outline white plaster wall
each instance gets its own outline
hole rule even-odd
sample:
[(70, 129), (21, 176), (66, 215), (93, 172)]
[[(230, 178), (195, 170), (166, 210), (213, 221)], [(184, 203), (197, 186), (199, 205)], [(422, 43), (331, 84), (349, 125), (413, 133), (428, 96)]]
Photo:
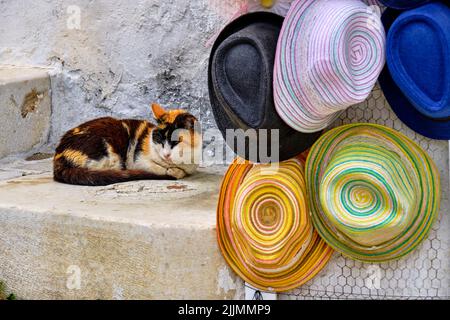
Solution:
[[(210, 49), (204, 44), (221, 27), (227, 18), (212, 8), (213, 0), (169, 0), (0, 0), (0, 64), (49, 66), (55, 69), (52, 76), (52, 101), (53, 113), (49, 145), (54, 145), (65, 131), (85, 120), (105, 115), (124, 117), (150, 117), (149, 104), (156, 101), (168, 106), (187, 108), (195, 115), (199, 117), (207, 128), (215, 126), (209, 106), (207, 91), (207, 63)], [(71, 29), (70, 26), (76, 26), (76, 8), (80, 9), (80, 28)]]

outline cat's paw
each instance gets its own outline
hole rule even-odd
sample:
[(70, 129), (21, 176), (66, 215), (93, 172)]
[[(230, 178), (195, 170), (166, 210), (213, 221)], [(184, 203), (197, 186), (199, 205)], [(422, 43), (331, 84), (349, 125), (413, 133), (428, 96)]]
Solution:
[(177, 168), (169, 168), (167, 171), (167, 173), (168, 175), (177, 179), (181, 179), (185, 177), (187, 175), (186, 172), (181, 169)]

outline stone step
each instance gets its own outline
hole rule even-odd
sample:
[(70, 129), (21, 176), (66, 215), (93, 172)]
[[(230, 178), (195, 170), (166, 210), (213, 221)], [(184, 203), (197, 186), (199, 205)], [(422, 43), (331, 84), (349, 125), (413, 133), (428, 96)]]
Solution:
[(47, 70), (33, 67), (20, 67), (0, 66), (0, 108), (1, 112), (0, 117), (0, 158), (15, 154), (25, 153), (46, 142), (48, 135), (50, 124), (51, 109), (50, 78)]
[(215, 215), (218, 191), (225, 168), (220, 167), (204, 169), (194, 176), (180, 181), (144, 181), (119, 184), (106, 187), (83, 187), (60, 184), (52, 180), (50, 159), (35, 161), (22, 160), (0, 165), (0, 248), (0, 279), (6, 283), (8, 290), (23, 299), (239, 299), (244, 297), (244, 285), (226, 265), (218, 249), (215, 230)]

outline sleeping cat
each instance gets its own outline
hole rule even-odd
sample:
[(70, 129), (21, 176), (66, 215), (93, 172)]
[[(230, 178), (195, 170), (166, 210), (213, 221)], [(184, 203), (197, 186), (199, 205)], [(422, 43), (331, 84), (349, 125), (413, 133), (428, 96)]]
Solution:
[(100, 186), (135, 180), (171, 180), (180, 179), (195, 172), (198, 166), (196, 162), (202, 147), (201, 136), (197, 119), (192, 115), (182, 110), (166, 110), (157, 104), (152, 104), (152, 111), (158, 125), (142, 120), (120, 120), (108, 117), (93, 120), (83, 124), (69, 131), (65, 134), (56, 150), (54, 161), (54, 181), (77, 185)]

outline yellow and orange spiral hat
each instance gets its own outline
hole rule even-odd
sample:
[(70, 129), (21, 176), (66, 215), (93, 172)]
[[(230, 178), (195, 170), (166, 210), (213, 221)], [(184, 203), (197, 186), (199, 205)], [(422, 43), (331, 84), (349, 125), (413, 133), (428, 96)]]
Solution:
[(259, 289), (278, 292), (286, 291), (300, 286), (310, 280), (322, 270), (329, 260), (333, 251), (319, 236), (313, 227), (309, 212), (304, 171), (304, 157), (298, 157), (275, 165), (254, 165), (237, 158), (230, 166), (224, 178), (220, 194), (217, 213), (217, 231), (219, 246), (226, 261), (237, 274), (247, 282)]

